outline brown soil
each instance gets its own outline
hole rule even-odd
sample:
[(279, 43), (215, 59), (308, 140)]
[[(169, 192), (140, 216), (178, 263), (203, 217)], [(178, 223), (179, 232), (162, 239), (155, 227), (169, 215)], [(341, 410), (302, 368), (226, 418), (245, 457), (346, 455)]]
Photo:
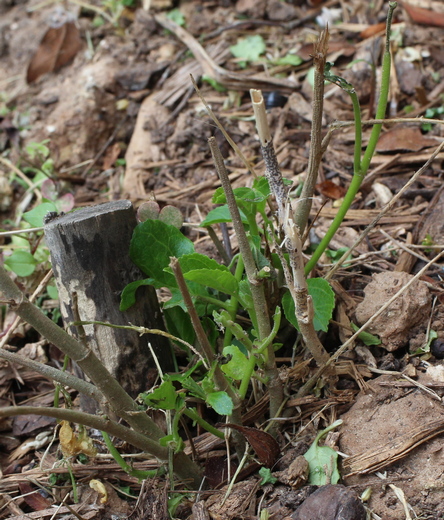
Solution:
[[(51, 47), (36, 66), (45, 68), (52, 59), (50, 71), (26, 83), (27, 72), (49, 26), (64, 24), (54, 20), (54, 7), (35, 0), (0, 0), (0, 207), (4, 230), (17, 229), (21, 214), (40, 202), (38, 191), (26, 198), (25, 184), (15, 175), (12, 164), (29, 173), (32, 163), (24, 151), (27, 144), (47, 140), (55, 167), (53, 178), (60, 196), (73, 193), (76, 208), (112, 200), (130, 199), (136, 207), (150, 199), (178, 207), (184, 215), (186, 232), (201, 253), (219, 258), (209, 235), (195, 227), (213, 207), (211, 197), (219, 184), (206, 140), (214, 134), (224, 154), (234, 187), (251, 185), (252, 175), (206, 115), (189, 79), (191, 73), (224, 127), (259, 175), (264, 172), (248, 92), (251, 86), (271, 93), (270, 105), (281, 95), (286, 96), (283, 105), (269, 108), (269, 121), (283, 174), (297, 185), (304, 178), (309, 150), (312, 90), (308, 80), (313, 40), (320, 30), (315, 18), (322, 12), (338, 18), (330, 21), (331, 40), (328, 59), (357, 88), (366, 118), (374, 115), (373, 63), (379, 68), (382, 31), (363, 33), (384, 21), (388, 2), (355, 0), (345, 2), (253, 0), (183, 1), (174, 6), (168, 1), (152, 1), (148, 12), (138, 6), (124, 9), (113, 24), (91, 8), (112, 12), (99, 2), (80, 8), (74, 1), (67, 6), (80, 32), (81, 48), (67, 64), (57, 66), (61, 51)], [(414, 355), (427, 344), (431, 329), (437, 334), (436, 346), (444, 340), (442, 263), (435, 264), (368, 329), (383, 340), (381, 345), (367, 347), (358, 341), (337, 361), (338, 383), (305, 398), (294, 397), (299, 387), (316, 371), (299, 352), (291, 365), (292, 331), (278, 361), (290, 396), (278, 437), (283, 458), (273, 470), (278, 482), (261, 487), (256, 466), (236, 484), (226, 504), (220, 491), (202, 495), (203, 503), (188, 497), (175, 513), (180, 518), (258, 518), (259, 510), (267, 508), (272, 519), (291, 518), (311, 491), (300, 459), (318, 432), (340, 417), (344, 421), (337, 435), (327, 439), (341, 454), (341, 482), (358, 495), (370, 486), (373, 494), (366, 505), (378, 519), (444, 518), (443, 443), (444, 435), (444, 370), (442, 360), (429, 353)], [(424, 249), (404, 250), (408, 245), (420, 245), (427, 236), (434, 245), (444, 244), (442, 174), (444, 156), (442, 152), (360, 245), (350, 266), (339, 271), (332, 281), (337, 297), (334, 321), (322, 341), (332, 354), (351, 334), (351, 322), (364, 323), (432, 257)], [(431, 20), (420, 18), (421, 13), (397, 7), (393, 48), (395, 68), (390, 99), (390, 117), (418, 117), (433, 109), (437, 119), (442, 112), (444, 84), (443, 7), (439, 0), (420, 3), (435, 14)], [(52, 419), (27, 417), (1, 422), (2, 469), (0, 518), (51, 518), (51, 504), (61, 504), (71, 487), (49, 487), (47, 474), (38, 465), (49, 468), (58, 461), (55, 448), (43, 456), (55, 428)], [(442, 124), (425, 133), (416, 125), (385, 125), (382, 140), (356, 201), (330, 247), (349, 247), (388, 201), (427, 160), (444, 135)], [(73, 518), (70, 506), (83, 518), (166, 518), (167, 480), (161, 479), (140, 484), (107, 458), (72, 466), (81, 493), (78, 505), (69, 496), (58, 517)], [(335, 132), (321, 164), (319, 183), (312, 211), (311, 242), (323, 236), (336, 211), (335, 190), (349, 186), (353, 165), (354, 130), (346, 126)], [(34, 405), (51, 406), (53, 386), (33, 371), (0, 363), (0, 402), (4, 407), (31, 397)], [(59, 353), (22, 325), (7, 342), (32, 359), (60, 363)], [(228, 49), (240, 36), (261, 34), (266, 44), (265, 58), (242, 69)], [(334, 120), (352, 121), (353, 115), (348, 95), (329, 85), (325, 96), (324, 128)], [(209, 453), (224, 459), (226, 445), (194, 432), (196, 455), (203, 464)], [(172, 29), (163, 17), (176, 5), (185, 17), (185, 29)], [(87, 487), (92, 476), (105, 482), (110, 497), (108, 503), (100, 503), (101, 494)], [(39, 502), (15, 497), (37, 489), (29, 481), (51, 489)], [(126, 502), (113, 490), (113, 486), (129, 486), (141, 500)], [(294, 53), (303, 59), (299, 66), (275, 65), (277, 58)], [(201, 80), (203, 74), (217, 78), (230, 89), (221, 93)], [(260, 426), (261, 400), (251, 409), (252, 425)], [(14, 316), (8, 311), (2, 323), (6, 333)], [(21, 285), (31, 293), (38, 277)], [(330, 260), (323, 256), (319, 270), (320, 277)], [(59, 6), (56, 16), (67, 16)], [(370, 133), (365, 129), (364, 145)]]

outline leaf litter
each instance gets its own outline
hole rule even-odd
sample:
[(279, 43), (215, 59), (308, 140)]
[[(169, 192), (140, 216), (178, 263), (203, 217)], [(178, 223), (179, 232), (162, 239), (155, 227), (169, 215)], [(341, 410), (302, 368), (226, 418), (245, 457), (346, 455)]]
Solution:
[[(202, 84), (202, 93), (258, 175), (263, 171), (247, 92), (253, 87), (290, 97), (283, 107), (270, 107), (268, 115), (284, 176), (299, 184), (307, 167), (311, 112), (310, 57), (313, 38), (324, 18), (333, 16), (329, 59), (355, 87), (370, 120), (373, 116), (381, 27), (385, 14), (383, 1), (371, 6), (359, 0), (347, 3), (287, 2), (243, 1), (212, 3), (181, 2), (178, 7), (185, 23), (179, 31), (164, 14), (169, 8), (152, 1), (152, 10), (128, 9), (114, 26), (105, 19), (101, 26), (87, 8), (75, 13), (83, 50), (78, 51), (75, 37), (59, 34), (44, 67), (35, 61), (52, 7), (42, 7), (28, 14), (23, 4), (1, 6), (0, 41), (2, 87), (0, 145), (15, 165), (23, 160), (12, 132), (19, 134), (21, 147), (48, 139), (58, 195), (73, 195), (76, 207), (129, 196), (136, 206), (154, 198), (161, 208), (168, 203), (181, 209), (196, 251), (218, 259), (218, 254), (207, 235), (196, 227), (213, 208), (212, 195), (218, 186), (206, 141), (214, 133), (222, 146), (234, 187), (251, 186), (252, 178), (209, 121), (188, 79), (192, 73), (197, 82), (205, 73), (223, 88)], [(359, 492), (371, 486), (373, 493), (367, 505), (377, 516), (395, 519), (408, 518), (405, 505), (391, 486), (397, 486), (416, 515), (432, 519), (443, 517), (441, 400), (444, 384), (439, 368), (442, 362), (425, 350), (421, 356), (411, 354), (426, 345), (432, 330), (441, 341), (444, 335), (442, 263), (435, 264), (421, 277), (420, 288), (407, 293), (368, 330), (383, 340), (383, 346), (363, 346), (359, 342), (340, 359), (341, 375), (333, 393), (294, 397), (299, 387), (313, 372), (309, 362), (298, 352), (283, 348), (280, 363), (290, 396), (277, 440), (283, 455), (270, 470), (279, 481), (262, 487), (255, 468), (242, 472), (226, 507), (221, 502), (225, 492), (202, 495), (201, 510), (216, 518), (258, 517), (260, 507), (277, 519), (295, 515), (309, 492), (302, 466), (292, 463), (305, 454), (319, 432), (341, 418), (344, 422), (332, 447), (347, 456), (338, 463), (342, 482)], [(443, 40), (442, 3), (401, 2), (394, 25), (395, 64), (389, 116), (408, 119), (408, 123), (386, 123), (370, 173), (332, 248), (349, 247), (379, 212), (386, 199), (398, 194), (412, 174), (426, 162), (443, 137), (442, 124), (417, 125), (412, 118), (441, 118), (443, 102), (444, 55), (438, 43)], [(93, 473), (105, 481), (110, 497), (115, 485), (137, 496), (141, 485), (103, 455), (84, 465), (74, 461), (70, 468), (80, 485), (79, 505), (66, 498), (66, 468), (58, 467), (53, 442), (45, 455), (54, 421), (31, 417), (2, 420), (2, 518), (50, 518), (55, 511), (46, 504), (61, 504), (60, 517), (71, 515), (71, 509), (84, 518), (108, 518), (112, 511), (125, 516), (166, 518), (165, 481), (151, 482), (151, 491), (142, 491), (136, 510), (114, 492), (112, 508), (100, 502), (103, 495), (83, 485)], [(368, 316), (389, 297), (388, 280), (378, 281), (382, 274), (396, 281), (395, 271), (414, 274), (430, 257), (422, 241), (435, 248), (443, 244), (442, 215), (442, 152), (381, 220), (368, 237), (349, 259), (352, 269), (337, 272), (335, 292), (345, 311), (338, 306), (329, 327), (321, 326), (331, 353), (354, 331), (351, 324), (365, 321), (360, 312), (369, 303)], [(319, 195), (313, 202), (311, 240), (315, 243), (337, 211), (334, 200), (349, 183), (353, 158), (353, 131), (345, 125), (335, 131), (320, 166)], [(31, 370), (2, 362), (0, 374), (2, 406), (26, 400), (48, 406), (52, 401), (52, 385)], [(221, 485), (226, 484), (227, 467), (225, 445), (213, 436), (196, 432), (187, 447), (204, 463), (212, 452), (218, 456), (213, 473)], [(354, 118), (347, 98), (333, 86), (326, 88), (324, 124)], [(15, 214), (24, 189), (16, 180), (12, 191), (5, 189), (1, 205), (5, 220)], [(265, 394), (245, 411), (245, 427), (256, 428), (264, 418)], [(10, 334), (7, 345), (29, 349), (35, 339), (26, 325)], [(29, 479), (53, 493), (38, 501), (18, 497), (38, 489)], [(199, 517), (186, 498), (175, 514), (179, 517)], [(233, 55), (232, 49), (246, 42), (253, 53)], [(51, 362), (60, 362), (60, 353), (43, 344)], [(133, 466), (151, 470), (155, 461), (138, 461)], [(2, 329), (6, 333), (15, 316), (5, 315)], [(8, 177), (11, 171), (1, 162), (0, 175)], [(328, 257), (321, 259), (321, 268), (330, 263)]]

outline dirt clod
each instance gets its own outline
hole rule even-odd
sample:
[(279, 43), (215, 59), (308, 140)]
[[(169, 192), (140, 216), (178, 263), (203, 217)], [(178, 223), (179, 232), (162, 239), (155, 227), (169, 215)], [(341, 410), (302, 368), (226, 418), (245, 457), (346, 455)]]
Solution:
[(321, 487), (306, 499), (291, 518), (294, 520), (317, 520), (321, 518), (324, 520), (365, 520), (366, 513), (363, 505), (354, 492), (342, 485), (329, 485)]
[[(389, 351), (394, 351), (406, 345), (411, 329), (422, 322), (426, 329), (426, 320), (430, 313), (430, 295), (427, 287), (422, 281), (416, 281), (406, 290), (368, 327), (367, 331), (380, 337), (385, 348)], [(356, 319), (361, 326), (369, 319), (396, 293), (412, 279), (412, 275), (402, 272), (382, 272), (373, 276), (373, 281), (364, 289), (365, 299), (356, 307)]]

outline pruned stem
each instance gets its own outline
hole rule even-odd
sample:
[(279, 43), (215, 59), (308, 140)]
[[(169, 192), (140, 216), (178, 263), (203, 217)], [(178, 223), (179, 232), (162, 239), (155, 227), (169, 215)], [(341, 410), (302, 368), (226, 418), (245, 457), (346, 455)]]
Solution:
[[(226, 198), (233, 224), (234, 229), (238, 240), (240, 253), (244, 262), (246, 275), (249, 282), (253, 301), (254, 310), (257, 322), (257, 334), (260, 341), (268, 337), (271, 331), (270, 320), (267, 303), (264, 290), (263, 281), (258, 276), (258, 271), (241, 219), (239, 210), (222, 156), (215, 139), (213, 137), (209, 139), (209, 143), (216, 169), (220, 179)], [(270, 418), (275, 417), (279, 409), (283, 399), (283, 390), (276, 365), (273, 345), (271, 344), (267, 350), (264, 368), (265, 375), (268, 379), (268, 387), (270, 398)]]
[(4, 349), (0, 349), (0, 358), (7, 360), (11, 363), (15, 363), (29, 368), (52, 380), (74, 389), (91, 398), (100, 403), (104, 404), (104, 396), (94, 385), (75, 376), (74, 376), (69, 373), (35, 361), (11, 352)]
[[(364, 178), (367, 173), (371, 160), (374, 154), (379, 136), (382, 128), (382, 124), (374, 124), (368, 144), (358, 170), (356, 172), (356, 165), (357, 159), (355, 146), (355, 169), (353, 178), (344, 200), (327, 232), (305, 267), (306, 274), (310, 273), (336, 233), (344, 219), (358, 192)], [(389, 91), (391, 62), (390, 45), (390, 30), (393, 12), (397, 5), (397, 2), (390, 2), (387, 18), (385, 48), (383, 58), (382, 73), (380, 93), (376, 115), (376, 119), (383, 119), (385, 115)], [(361, 124), (360, 116), (355, 122), (357, 125)], [(357, 135), (360, 135), (362, 129), (356, 129)], [(355, 113), (356, 113), (356, 99), (353, 104)]]
[(328, 47), (329, 33), (327, 28), (320, 35), (314, 46), (314, 80), (313, 101), (312, 103), (313, 111), (311, 131), (311, 140), (307, 173), (303, 188), (293, 216), (296, 225), (302, 235), (306, 226), (311, 208), (314, 189), (317, 180), (319, 168), (322, 157), (322, 122), (323, 108), (324, 86), (324, 72)]

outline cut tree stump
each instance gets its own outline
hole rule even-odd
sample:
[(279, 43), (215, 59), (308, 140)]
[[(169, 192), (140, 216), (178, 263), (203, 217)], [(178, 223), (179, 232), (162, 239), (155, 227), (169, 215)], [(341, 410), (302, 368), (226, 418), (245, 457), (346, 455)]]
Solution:
[[(165, 329), (155, 289), (149, 286), (138, 288), (137, 303), (125, 312), (119, 310), (121, 292), (127, 284), (144, 277), (129, 257), (130, 240), (137, 223), (131, 201), (123, 200), (85, 208), (55, 218), (44, 225), (46, 242), (50, 251), (52, 266), (59, 294), (61, 311), (65, 326), (75, 320), (75, 305), (81, 321), (103, 321), (118, 325), (135, 325), (155, 329)], [(148, 346), (149, 341), (162, 368), (166, 371), (173, 370), (172, 350), (167, 338), (157, 335), (140, 335), (135, 331), (112, 328), (100, 325), (84, 325), (87, 344), (133, 398), (152, 385), (155, 364)], [(69, 326), (70, 333), (78, 337), (77, 327)]]

